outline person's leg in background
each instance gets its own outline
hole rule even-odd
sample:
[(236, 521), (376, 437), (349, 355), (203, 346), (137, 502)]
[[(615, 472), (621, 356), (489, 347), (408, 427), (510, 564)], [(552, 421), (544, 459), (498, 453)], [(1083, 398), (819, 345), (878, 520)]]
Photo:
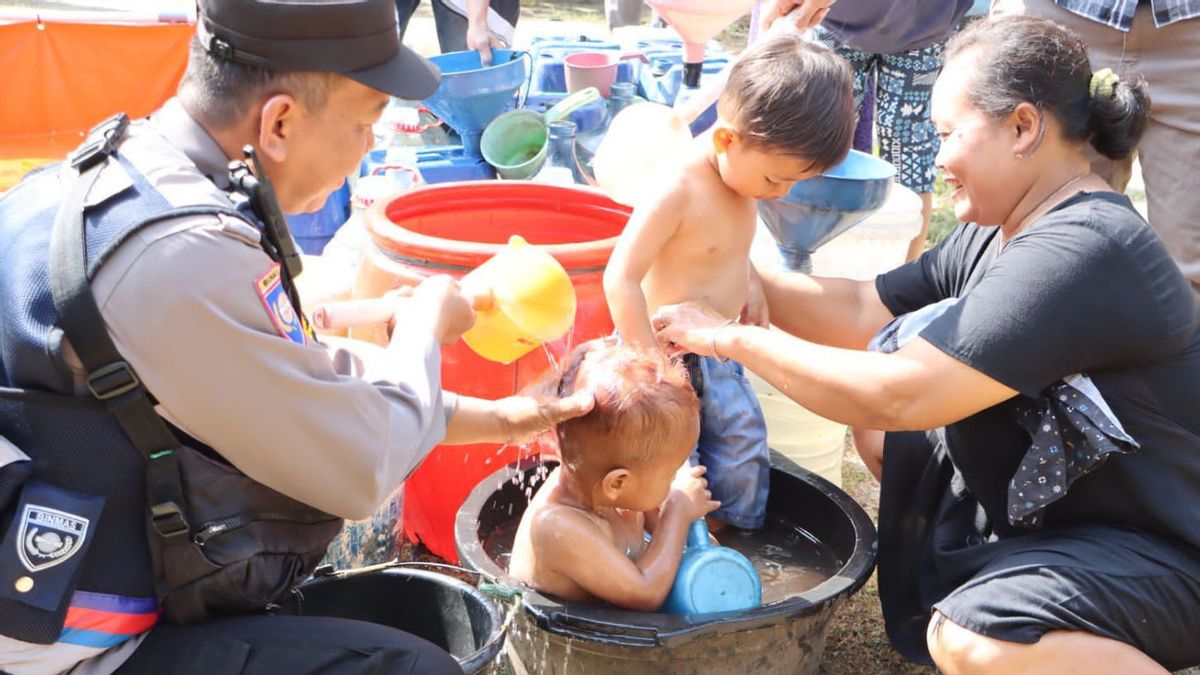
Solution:
[[(442, 53), (466, 50), (468, 48), (466, 39), (469, 23), (465, 12), (468, 5), (466, 1), (450, 4), (442, 0), (431, 0), (440, 49)], [(520, 0), (491, 0), (488, 7), (510, 24), (515, 27), (520, 13)]]
[(855, 130), (853, 148), (861, 152), (872, 154), (874, 150), (874, 78), (868, 78), (867, 86), (865, 87), (863, 96), (858, 106), (858, 124)]
[(876, 118), (875, 111), (875, 75), (877, 68), (877, 59), (875, 55), (859, 51), (841, 44), (833, 34), (818, 25), (813, 31), (820, 42), (831, 48), (850, 63), (854, 72), (854, 88), (855, 108), (859, 115), (854, 138), (854, 149), (870, 153), (873, 149), (873, 125)]
[[(898, 54), (874, 55), (875, 101), (874, 112), (881, 157), (897, 167), (899, 182), (917, 193), (922, 202), (922, 223), (920, 231), (910, 242), (905, 260), (914, 260), (923, 252), (932, 213), (932, 195), (936, 172), (934, 161), (938, 148), (938, 139), (930, 121), (929, 102), (933, 84), (941, 68), (943, 44), (939, 43), (930, 47)], [(867, 458), (881, 456), (884, 437), (883, 431), (853, 427), (851, 431), (855, 446), (877, 479), (879, 466)]]
[(466, 35), (468, 27), (467, 17), (453, 11), (440, 0), (431, 0), (440, 50), (443, 53), (466, 50)]
[(1156, 29), (1151, 4), (1139, 3), (1127, 42), (1126, 58), (1112, 69), (1122, 75), (1132, 72), (1145, 76), (1152, 101), (1150, 119), (1138, 147), (1138, 155), (1146, 190), (1148, 220), (1191, 283), (1194, 292), (1200, 295), (1200, 144), (1200, 88), (1196, 84), (1196, 65), (1200, 63), (1200, 17), (1177, 22)]
[(397, 13), (400, 37), (401, 41), (403, 41), (407, 26), (412, 16), (421, 0), (395, 0)]
[[(1109, 68), (1123, 77), (1140, 75), (1146, 78), (1152, 103), (1149, 122), (1137, 150), (1146, 189), (1148, 220), (1191, 282), (1195, 292), (1200, 293), (1200, 197), (1196, 176), (1200, 174), (1200, 92), (1194, 84), (1195, 64), (1200, 62), (1200, 18), (1186, 19), (1157, 29), (1150, 3), (1138, 3), (1131, 31), (1127, 33), (1065, 10), (1050, 0), (995, 0), (992, 15), (1025, 14), (1046, 17), (1076, 32), (1087, 45), (1093, 71)], [(1089, 149), (1093, 171), (1108, 181), (1117, 192), (1124, 192), (1130, 178), (1133, 158), (1113, 162)]]
[(641, 23), (641, 12), (644, 0), (604, 0), (605, 12), (610, 30), (620, 27), (637, 25)]
[(930, 98), (933, 85), (941, 69), (944, 43), (938, 43), (929, 47), (896, 54), (879, 55), (876, 77), (876, 123), (881, 157), (897, 167), (899, 183), (915, 191), (922, 200), (922, 224), (919, 233), (910, 243), (906, 260), (913, 260), (923, 252), (932, 212), (932, 194), (937, 171), (934, 161), (939, 145), (937, 135), (930, 120)]

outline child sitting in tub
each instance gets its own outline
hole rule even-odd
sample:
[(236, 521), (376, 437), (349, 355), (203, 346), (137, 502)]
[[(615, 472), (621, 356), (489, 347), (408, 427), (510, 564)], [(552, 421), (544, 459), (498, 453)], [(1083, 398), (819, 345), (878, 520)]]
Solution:
[(635, 350), (608, 338), (581, 344), (570, 356), (560, 375), (543, 383), (547, 395), (562, 397), (584, 389), (594, 392), (595, 406), (587, 415), (561, 423), (555, 432), (561, 461), (532, 499), (519, 524), (509, 565), (509, 574), (540, 591), (573, 601), (604, 601), (627, 609), (656, 611), (670, 590), (680, 562), (689, 524), (718, 507), (707, 490), (703, 467), (691, 467), (685, 463), (699, 436), (699, 404), (685, 373), (678, 365), (653, 351)]
[[(750, 248), (756, 229), (756, 200), (782, 198), (796, 182), (814, 176), (842, 161), (851, 147), (855, 118), (850, 65), (830, 50), (787, 34), (751, 45), (733, 68), (717, 105), (718, 119), (713, 129), (696, 138), (692, 149), (651, 193), (656, 196), (637, 205), (615, 248), (604, 276), (604, 289), (618, 335), (626, 342), (644, 348), (657, 348), (649, 317), (663, 306), (694, 300), (713, 307), (731, 323), (741, 320), (767, 326), (766, 309), (747, 307)], [(686, 356), (685, 362), (702, 404), (702, 434), (694, 461), (706, 466), (713, 494), (723, 504), (708, 522), (714, 532), (724, 524), (753, 529), (764, 525), (770, 469), (765, 422), (753, 390), (740, 365), (719, 357)]]

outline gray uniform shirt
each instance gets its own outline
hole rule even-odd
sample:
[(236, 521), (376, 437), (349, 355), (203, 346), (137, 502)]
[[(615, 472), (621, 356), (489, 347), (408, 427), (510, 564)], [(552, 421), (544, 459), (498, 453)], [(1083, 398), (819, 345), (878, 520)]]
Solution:
[[(221, 216), (179, 218), (150, 226), (122, 244), (94, 277), (93, 292), (116, 345), (160, 403), (159, 412), (182, 430), (211, 447), (252, 478), (284, 494), (329, 513), (352, 519), (366, 518), (443, 437), (457, 399), (440, 391), (440, 346), (420, 322), (398, 322), (411, 328), (387, 349), (349, 340), (295, 343), (279, 331), (256, 283), (274, 264), (261, 249), (259, 230), (239, 219)], [(175, 99), (170, 101), (147, 122), (135, 125), (120, 150), (174, 206), (220, 200), (228, 161), (216, 143)], [(96, 201), (125, 186), (128, 178), (118, 166), (106, 169), (87, 200)], [(180, 151), (174, 158), (150, 155), (151, 143), (141, 140), (158, 133)]]

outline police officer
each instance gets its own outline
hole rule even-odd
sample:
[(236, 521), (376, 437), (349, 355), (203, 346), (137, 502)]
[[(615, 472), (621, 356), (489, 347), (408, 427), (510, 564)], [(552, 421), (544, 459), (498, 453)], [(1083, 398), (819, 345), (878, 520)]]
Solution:
[[(121, 135), (83, 199), (91, 293), (123, 366), (152, 396), (158, 413), (182, 437), (204, 444), (255, 482), (322, 512), (350, 519), (366, 518), (438, 443), (502, 442), (530, 436), (591, 407), (585, 397), (542, 405), (521, 396), (490, 402), (441, 391), (439, 346), (456, 340), (475, 321), (472, 307), (449, 277), (430, 278), (397, 308), (397, 327), (388, 346), (315, 341), (293, 306), (260, 221), (239, 217), (226, 166), (251, 144), (284, 212), (314, 210), (354, 170), (372, 142), (372, 127), (391, 96), (420, 100), (435, 92), (439, 75), (429, 63), (400, 45), (393, 0), (284, 3), (271, 0), (201, 0), (197, 34), (177, 97)], [(126, 462), (140, 468), (143, 456), (111, 452), (115, 437), (80, 407), (50, 405), (56, 396), (121, 396), (82, 368), (81, 354), (60, 329), (46, 289), (51, 220), (73, 185), (70, 163), (25, 180), (0, 202), (0, 392), (0, 411), (0, 461), (0, 517), (15, 513), (0, 554), (0, 672), (57, 673), (83, 664), (87, 672), (157, 673), (458, 672), (454, 659), (427, 642), (387, 627), (343, 619), (259, 614), (179, 626), (158, 620), (141, 521), (147, 499), (115, 471)], [(51, 448), (74, 447), (70, 457)]]

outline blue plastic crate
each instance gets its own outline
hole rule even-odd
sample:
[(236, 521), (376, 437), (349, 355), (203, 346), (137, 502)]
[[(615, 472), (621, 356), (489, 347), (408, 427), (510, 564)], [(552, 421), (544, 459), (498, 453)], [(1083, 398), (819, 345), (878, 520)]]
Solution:
[[(428, 184), (462, 181), (495, 179), (495, 170), (480, 157), (465, 154), (460, 145), (446, 145), (444, 146), (431, 146), (417, 149), (417, 168), (423, 181)], [(382, 149), (374, 149), (368, 154), (361, 166), (361, 175), (369, 175), (384, 165), (386, 151)]]
[[(554, 39), (535, 40), (530, 49), (532, 65), (528, 96), (533, 97), (550, 93), (566, 93), (564, 58), (573, 53), (591, 51), (620, 51), (621, 47), (617, 42), (604, 41)], [(623, 61), (618, 64), (616, 82), (637, 82), (639, 74), (636, 61)]]
[[(598, 99), (583, 106), (569, 115), (567, 119), (575, 123), (577, 128), (577, 133), (585, 133), (600, 126), (604, 122), (607, 111), (607, 102), (603, 99)], [(541, 93), (537, 95), (528, 97), (525, 102), (524, 108), (543, 114), (565, 97), (566, 93)]]
[(425, 183), (433, 184), (460, 181), (483, 180), (495, 179), (496, 175), (493, 167), (480, 156), (466, 155), (460, 146), (442, 146), (425, 148), (418, 151), (418, 169)]
[(350, 187), (348, 181), (344, 181), (341, 187), (329, 196), (323, 206), (315, 212), (296, 214), (286, 214), (285, 217), (293, 238), (304, 254), (319, 255), (327, 243), (347, 220), (350, 212)]

